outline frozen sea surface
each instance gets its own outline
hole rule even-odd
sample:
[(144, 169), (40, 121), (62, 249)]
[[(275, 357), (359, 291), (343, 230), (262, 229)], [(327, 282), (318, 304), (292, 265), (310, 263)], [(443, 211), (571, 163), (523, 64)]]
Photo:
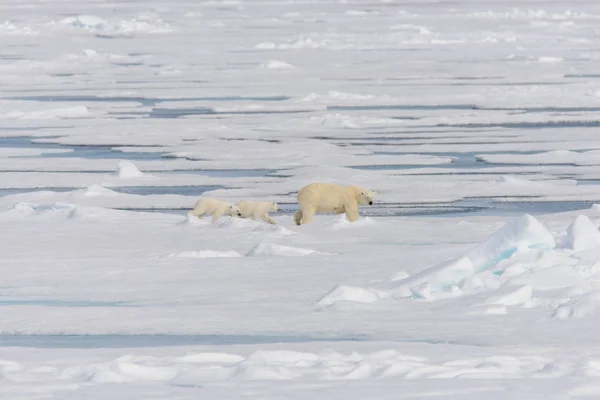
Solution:
[(205, 345), (220, 346), (243, 345), (279, 344), (292, 343), (331, 342), (360, 341), (368, 339), (364, 338), (348, 336), (306, 335), (217, 335), (191, 335), (146, 334), (124, 335), (115, 334), (93, 335), (34, 335), (20, 334), (18, 335), (0, 335), (0, 347), (7, 347), (79, 349), (88, 348), (94, 349), (103, 348), (145, 348), (175, 346), (192, 346)]
[[(212, 1), (42, 2), (9, 0), (0, 4), (0, 270), (0, 398), (13, 400), (148, 399), (430, 399), (434, 400), (587, 399), (600, 397), (600, 343), (598, 338), (600, 299), (600, 144), (598, 137), (600, 99), (597, 40), (600, 5), (590, 1), (335, 1)], [(311, 225), (296, 226), (292, 220), (298, 189), (314, 181), (361, 185), (377, 192), (375, 205), (360, 208), (361, 218), (352, 224), (342, 215), (318, 214)], [(186, 215), (201, 195), (234, 202), (247, 199), (278, 202), (282, 210), (270, 213), (276, 224), (224, 216), (215, 223)]]

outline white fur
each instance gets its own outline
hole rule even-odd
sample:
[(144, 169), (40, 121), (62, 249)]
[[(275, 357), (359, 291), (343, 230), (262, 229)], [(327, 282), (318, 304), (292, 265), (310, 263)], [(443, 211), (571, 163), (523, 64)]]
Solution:
[(276, 222), (269, 216), (268, 212), (276, 212), (280, 210), (278, 204), (274, 202), (241, 201), (235, 205), (240, 209), (242, 218), (251, 218), (252, 220), (256, 220), (259, 218), (271, 224), (276, 224)]
[(221, 216), (226, 215), (233, 217), (240, 217), (241, 213), (238, 207), (230, 203), (212, 198), (208, 197), (202, 197), (197, 201), (193, 210), (188, 213), (192, 215), (196, 216), (202, 220), (205, 214), (212, 214), (212, 222), (215, 223)]
[(313, 216), (317, 213), (334, 213), (338, 214), (345, 213), (349, 221), (355, 221), (360, 218), (358, 207), (360, 205), (372, 205), (375, 198), (376, 193), (368, 189), (353, 185), (342, 185), (326, 183), (313, 183), (303, 187), (299, 192), (297, 198), (300, 208), (294, 215), (294, 220), (297, 225), (311, 223)]

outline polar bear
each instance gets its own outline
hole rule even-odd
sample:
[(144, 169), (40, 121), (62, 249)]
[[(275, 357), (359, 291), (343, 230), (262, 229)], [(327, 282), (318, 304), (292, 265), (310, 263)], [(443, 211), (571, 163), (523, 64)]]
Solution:
[(294, 213), (294, 220), (297, 225), (306, 224), (311, 222), (314, 215), (318, 212), (332, 212), (338, 214), (345, 213), (349, 221), (356, 221), (359, 217), (358, 205), (372, 205), (375, 198), (376, 193), (370, 190), (354, 185), (342, 185), (326, 183), (312, 183), (300, 189), (297, 198), (300, 209)]
[(238, 207), (230, 203), (213, 198), (207, 197), (201, 197), (196, 203), (193, 210), (188, 213), (191, 215), (196, 216), (202, 220), (205, 214), (212, 214), (212, 222), (215, 223), (221, 216), (226, 215), (233, 217), (241, 217), (241, 212)]
[(241, 212), (241, 218), (250, 218), (253, 220), (257, 220), (259, 217), (263, 220), (271, 224), (276, 224), (276, 222), (269, 216), (268, 212), (276, 212), (281, 210), (276, 202), (268, 202), (246, 201), (241, 201), (235, 204)]

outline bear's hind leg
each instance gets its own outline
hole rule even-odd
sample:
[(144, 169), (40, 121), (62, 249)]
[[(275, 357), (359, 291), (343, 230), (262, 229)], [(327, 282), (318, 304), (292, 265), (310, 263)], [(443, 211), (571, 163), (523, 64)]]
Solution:
[(301, 209), (302, 221), (301, 219), (302, 224), (307, 224), (312, 222), (312, 219), (316, 212), (316, 209), (313, 207), (306, 207)]
[(189, 212), (190, 215), (198, 217), (200, 219), (202, 219), (206, 212), (203, 205), (194, 208), (193, 210)]
[(297, 225), (301, 225), (302, 216), (302, 212), (303, 211), (299, 210), (295, 212), (293, 216), (295, 224)]

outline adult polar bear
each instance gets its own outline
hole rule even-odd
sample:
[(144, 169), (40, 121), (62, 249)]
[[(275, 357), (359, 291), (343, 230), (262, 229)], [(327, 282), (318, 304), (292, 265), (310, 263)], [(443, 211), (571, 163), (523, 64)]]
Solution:
[(372, 205), (376, 194), (371, 190), (355, 185), (342, 185), (327, 183), (320, 183), (318, 182), (307, 185), (300, 189), (297, 198), (300, 209), (294, 213), (294, 220), (297, 225), (306, 224), (311, 222), (313, 217), (317, 212), (324, 213), (332, 212), (338, 214), (345, 213), (349, 221), (355, 221), (360, 217), (358, 209), (358, 205)]

